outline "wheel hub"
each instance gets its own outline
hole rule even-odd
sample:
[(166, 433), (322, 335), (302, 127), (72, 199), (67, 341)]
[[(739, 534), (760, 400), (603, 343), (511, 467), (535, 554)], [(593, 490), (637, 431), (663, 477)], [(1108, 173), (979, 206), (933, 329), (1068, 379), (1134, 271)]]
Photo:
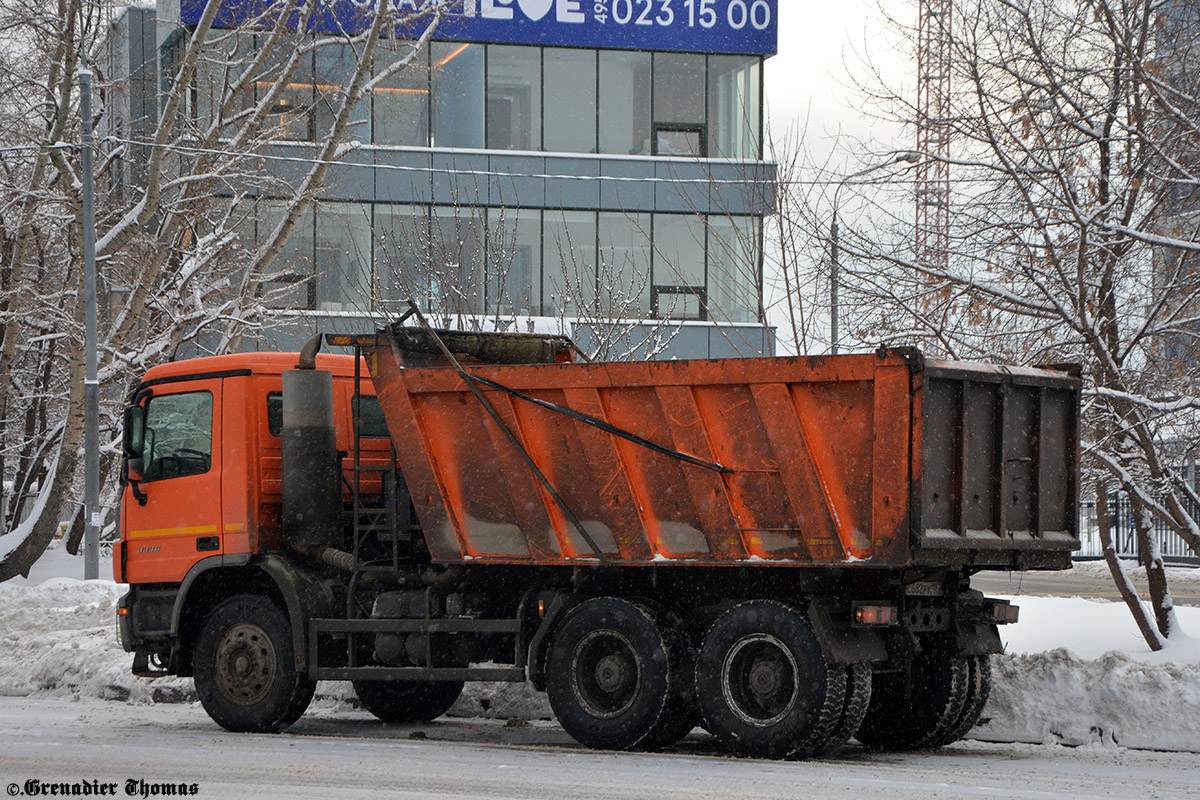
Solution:
[(755, 662), (750, 670), (748, 685), (755, 697), (765, 701), (777, 693), (783, 684), (786, 673), (786, 665), (772, 658), (765, 658)]
[(232, 703), (248, 706), (260, 702), (269, 692), (274, 683), (278, 667), (276, 652), (269, 636), (257, 625), (243, 623), (229, 628), (220, 639), (216, 651), (215, 683), (222, 695)]
[(591, 632), (580, 641), (572, 653), (570, 678), (572, 690), (578, 703), (592, 716), (598, 718), (613, 718), (625, 712), (633, 703), (640, 687), (640, 666), (633, 646), (622, 634), (611, 630), (597, 630)]
[(617, 692), (625, 682), (627, 678), (629, 664), (623, 656), (614, 654), (603, 657), (598, 661), (595, 675), (597, 684), (601, 690), (607, 693)]

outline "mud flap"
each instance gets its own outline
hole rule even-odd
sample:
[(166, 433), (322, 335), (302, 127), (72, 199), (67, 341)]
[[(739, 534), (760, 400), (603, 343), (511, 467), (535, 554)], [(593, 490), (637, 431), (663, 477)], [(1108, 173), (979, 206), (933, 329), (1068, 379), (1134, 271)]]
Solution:
[(959, 652), (966, 655), (982, 655), (997, 654), (1003, 652), (1003, 644), (999, 635), (998, 628), (995, 624), (981, 623), (965, 623), (961, 622), (956, 625), (956, 642)]
[(569, 592), (556, 592), (550, 602), (540, 624), (531, 639), (528, 648), (528, 679), (536, 690), (544, 692), (546, 677), (546, 658), (549, 642), (549, 636), (562, 618), (579, 600), (578, 596)]
[(331, 616), (335, 603), (327, 583), (322, 582), (316, 573), (278, 555), (271, 554), (258, 558), (255, 564), (274, 580), (279, 589), (286, 604), (286, 610), (293, 633), (293, 644), (297, 670), (306, 675), (316, 664), (309, 664), (307, 659), (309, 651), (309, 620)]
[(888, 654), (884, 641), (878, 631), (868, 628), (851, 626), (848, 613), (839, 614), (833, 603), (815, 599), (808, 605), (808, 619), (826, 657), (831, 662), (837, 664), (849, 664), (861, 662), (878, 662), (887, 660)]
[(134, 676), (146, 678), (157, 678), (172, 675), (177, 672), (176, 662), (177, 658), (177, 650), (173, 647), (168, 658), (168, 666), (160, 668), (152, 667), (150, 663), (151, 650), (144, 645), (134, 651), (134, 658), (131, 671)]

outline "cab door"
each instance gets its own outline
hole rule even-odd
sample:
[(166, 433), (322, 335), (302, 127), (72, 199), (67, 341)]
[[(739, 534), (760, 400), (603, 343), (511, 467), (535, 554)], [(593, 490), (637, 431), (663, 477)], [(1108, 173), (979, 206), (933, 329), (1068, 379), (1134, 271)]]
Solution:
[(140, 480), (125, 488), (122, 506), (122, 536), (126, 563), (125, 580), (130, 583), (179, 582), (198, 559), (221, 553), (221, 379), (211, 379), (154, 387), (152, 394), (142, 403), (144, 420)]

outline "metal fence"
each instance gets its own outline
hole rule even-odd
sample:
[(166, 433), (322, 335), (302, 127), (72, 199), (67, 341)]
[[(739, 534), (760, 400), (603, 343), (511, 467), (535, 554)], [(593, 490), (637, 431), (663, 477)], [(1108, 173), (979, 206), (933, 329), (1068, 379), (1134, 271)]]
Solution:
[[(1114, 496), (1108, 500), (1112, 537), (1118, 556), (1142, 560), (1133, 523), (1130, 505), (1127, 498)], [(1075, 555), (1076, 559), (1094, 559), (1103, 557), (1094, 502), (1081, 502), (1080, 507), (1079, 522), (1081, 548)], [(1165, 526), (1161, 521), (1155, 519), (1153, 533), (1166, 563), (1185, 565), (1200, 565), (1200, 560), (1182, 540)]]

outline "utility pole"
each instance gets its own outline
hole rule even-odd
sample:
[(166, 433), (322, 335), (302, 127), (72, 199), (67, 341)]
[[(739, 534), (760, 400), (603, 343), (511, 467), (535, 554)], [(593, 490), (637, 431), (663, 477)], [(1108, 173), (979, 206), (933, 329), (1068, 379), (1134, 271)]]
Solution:
[(84, 457), (85, 479), (84, 504), (84, 579), (91, 580), (99, 578), (99, 460), (97, 346), (97, 308), (92, 117), (92, 75), (86, 57), (86, 40), (81, 38), (79, 79), (81, 126), (82, 237), (84, 263), (86, 372), (84, 390)]

